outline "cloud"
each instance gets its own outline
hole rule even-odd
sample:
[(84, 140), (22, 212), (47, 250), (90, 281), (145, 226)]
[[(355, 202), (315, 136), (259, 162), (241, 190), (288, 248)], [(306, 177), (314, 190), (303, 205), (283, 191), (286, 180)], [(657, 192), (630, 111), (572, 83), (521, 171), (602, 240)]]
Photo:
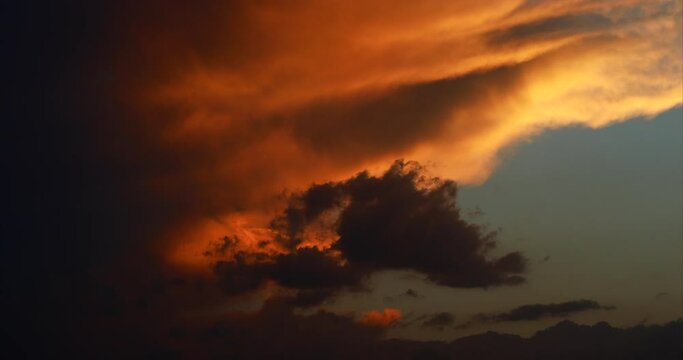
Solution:
[[(172, 212), (172, 224), (187, 223), (187, 232), (168, 231), (164, 241), (175, 244), (206, 243), (205, 230), (237, 214), (249, 219), (238, 226), (244, 229), (268, 227), (268, 213), (280, 205), (282, 190), (296, 191), (318, 182), (340, 181), (361, 170), (369, 168), (374, 175), (397, 158), (413, 159), (427, 165), (435, 175), (467, 184), (484, 180), (497, 165), (499, 150), (549, 128), (576, 125), (599, 127), (640, 115), (650, 116), (681, 103), (680, 27), (675, 23), (681, 7), (675, 2), (649, 3), (613, 1), (596, 4), (588, 2), (526, 4), (498, 0), (483, 6), (432, 1), (422, 5), (387, 6), (383, 0), (354, 5), (302, 3), (286, 8), (272, 2), (213, 4), (186, 11), (174, 4), (165, 16), (143, 16), (154, 11), (154, 6), (142, 7), (127, 25), (155, 39), (168, 39), (162, 47), (135, 48), (135, 43), (123, 41), (130, 66), (140, 66), (139, 54), (162, 60), (153, 79), (141, 75), (138, 86), (124, 88), (123, 97), (138, 105), (131, 110), (137, 120), (128, 132), (141, 140), (126, 158), (139, 158), (133, 172), (145, 178), (138, 192)], [(216, 19), (187, 33), (174, 24), (201, 23), (200, 19)], [(320, 23), (324, 14), (334, 14), (335, 22)], [(378, 7), (394, 15), (371, 16)]]
[[(410, 168), (410, 164), (397, 162), (381, 177), (372, 177), (365, 173), (360, 174), (341, 185), (342, 193), (348, 197), (348, 205), (341, 211), (337, 232), (340, 238), (333, 246), (341, 251), (351, 263), (363, 264), (375, 268), (411, 269), (427, 274), (429, 279), (439, 284), (457, 287), (479, 287), (521, 282), (522, 278), (518, 275), (525, 270), (525, 259), (518, 253), (512, 253), (491, 261), (485, 258), (486, 252), (496, 244), (493, 235), (484, 233), (482, 229), (461, 219), (455, 203), (456, 188), (453, 182), (441, 182), (436, 179), (420, 179), (420, 172)], [(421, 181), (434, 182), (433, 187), (423, 190), (419, 188)]]
[(364, 313), (359, 322), (365, 326), (374, 327), (388, 327), (394, 324), (401, 318), (401, 314), (400, 310), (392, 308), (386, 308), (381, 311), (375, 310)]
[(575, 313), (593, 310), (611, 310), (616, 308), (613, 306), (604, 306), (592, 300), (575, 300), (560, 303), (523, 305), (515, 308), (507, 312), (486, 314), (479, 314), (474, 317), (477, 321), (492, 322), (500, 322), (523, 321), (536, 320), (549, 317), (564, 317)]
[(438, 284), (455, 287), (481, 287), (520, 283), (524, 279), (519, 275), (526, 269), (526, 261), (521, 254), (513, 252), (496, 259), (488, 259), (487, 254), (496, 244), (495, 233), (486, 233), (484, 228), (467, 222), (461, 218), (456, 202), (457, 189), (455, 183), (426, 176), (419, 164), (398, 161), (381, 176), (372, 176), (364, 172), (342, 182), (313, 185), (308, 190), (293, 196), (283, 214), (271, 222), (281, 244), (286, 248), (295, 248), (305, 242), (307, 227), (314, 225), (325, 212), (337, 214), (331, 226), (336, 236), (330, 244), (321, 244), (339, 252), (350, 266), (357, 266), (372, 271), (384, 269), (410, 269), (426, 274), (430, 280)]
[(390, 296), (388, 295), (384, 297), (384, 301), (391, 302), (397, 301), (401, 299), (402, 298), (406, 298), (419, 299), (425, 297), (421, 295), (417, 292), (417, 291), (411, 288), (409, 288), (404, 292), (394, 296)]
[(508, 45), (528, 41), (539, 41), (548, 40), (554, 38), (561, 38), (579, 34), (607, 29), (612, 25), (612, 21), (607, 17), (603, 15), (595, 13), (578, 13), (546, 18), (527, 23), (519, 24), (503, 30), (497, 30), (487, 34), (492, 46)]
[[(239, 242), (232, 241), (220, 243), (218, 248), (234, 251), (214, 264), (214, 273), (227, 294), (236, 295), (260, 289), (269, 281), (298, 292), (291, 303), (311, 306), (326, 300), (344, 289), (363, 289), (365, 279), (375, 272), (389, 269), (400, 270), (413, 270), (427, 275), (427, 279), (439, 285), (467, 288), (518, 284), (524, 281), (523, 275), (527, 261), (520, 253), (514, 252), (495, 258), (488, 254), (497, 244), (496, 234), (486, 232), (484, 227), (469, 223), (461, 217), (456, 201), (457, 188), (455, 183), (428, 176), (419, 164), (397, 161), (382, 176), (373, 176), (363, 172), (344, 181), (313, 185), (305, 191), (291, 195), (288, 207), (270, 222), (273, 234), (272, 253), (261, 247), (251, 251), (238, 248)], [(405, 295), (417, 297), (416, 291), (408, 290)]]
[[(678, 2), (575, 2), (520, 4), (514, 1), (498, 0), (485, 4), (436, 1), (398, 5), (379, 0), (356, 4), (301, 2), (285, 7), (276, 2), (204, 1), (188, 5), (170, 1), (161, 12), (155, 2), (143, 1), (115, 5), (83, 4), (65, 8), (63, 19), (75, 18), (87, 28), (83, 35), (76, 29), (53, 34), (54, 42), (74, 51), (54, 68), (70, 81), (35, 75), (37, 79), (53, 79), (52, 92), (59, 95), (52, 117), (65, 122), (61, 127), (73, 154), (85, 154), (81, 160), (56, 152), (76, 182), (79, 168), (90, 169), (80, 180), (97, 208), (96, 221), (118, 232), (101, 243), (118, 244), (128, 240), (175, 266), (197, 265), (205, 269), (211, 260), (199, 256), (176, 257), (180, 245), (203, 249), (214, 238), (246, 229), (267, 227), (268, 214), (281, 204), (282, 189), (294, 191), (325, 181), (339, 181), (364, 169), (383, 169), (397, 158), (414, 159), (428, 165), (435, 175), (465, 183), (481, 181), (496, 167), (498, 150), (546, 129), (578, 124), (597, 127), (638, 115), (653, 115), (680, 102), (680, 28), (676, 23), (680, 9)], [(518, 41), (515, 46), (498, 46), (490, 42), (495, 37)], [(250, 220), (234, 226), (223, 226), (235, 215)], [(222, 234), (206, 238), (205, 233), (222, 225)], [(118, 245), (100, 252), (109, 255), (120, 250)], [(35, 155), (29, 162), (36, 163), (46, 156)], [(34, 58), (51, 58), (49, 53)]]
[[(285, 8), (276, 2), (202, 2), (189, 6), (174, 2), (165, 5), (163, 13), (151, 2), (87, 8), (101, 19), (93, 33), (105, 35), (109, 41), (91, 41), (76, 60), (92, 64), (83, 69), (90, 90), (84, 99), (77, 90), (65, 93), (65, 104), (89, 104), (82, 118), (113, 118), (86, 131), (98, 147), (98, 159), (102, 164), (117, 163), (110, 173), (119, 174), (127, 193), (164, 207), (160, 222), (191, 223), (240, 211), (263, 211), (284, 188), (298, 189), (311, 183), (343, 178), (364, 168), (388, 166), (395, 158), (412, 158), (434, 166), (438, 175), (464, 182), (482, 181), (494, 167), (498, 150), (545, 128), (579, 124), (596, 127), (637, 115), (651, 115), (679, 103), (680, 64), (675, 20), (680, 7), (613, 1), (598, 5), (580, 2), (519, 7), (519, 3), (500, 0), (483, 4), (430, 1), (423, 4), (387, 5), (386, 0), (358, 4), (319, 4), (302, 1)], [(507, 39), (525, 39), (519, 46), (503, 47), (488, 43), (493, 35)], [(127, 18), (123, 23), (109, 18)]]
[(441, 312), (434, 314), (430, 315), (427, 319), (423, 321), (421, 326), (426, 328), (430, 328), (441, 331), (447, 328), (455, 325), (455, 318), (452, 313), (446, 312)]
[(408, 297), (418, 298), (420, 297), (419, 293), (415, 290), (411, 288), (409, 289), (407, 289), (403, 295), (404, 295)]
[(467, 124), (453, 115), (459, 111), (488, 102), (495, 102), (498, 95), (510, 93), (520, 80), (520, 67), (502, 67), (460, 76), (408, 84), (375, 94), (367, 94), (317, 103), (294, 114), (291, 121), (293, 125), (292, 133), (297, 142), (317, 153), (345, 161), (356, 156), (363, 156), (369, 158), (409, 151), (424, 139), (434, 139), (456, 121), (462, 135), (450, 138), (454, 141), (487, 128), (486, 119), (481, 119), (475, 124)]
[[(450, 5), (437, 1), (391, 9), (392, 16), (374, 17), (370, 9), (387, 7), (383, 0), (355, 6), (304, 4), (285, 8), (270, 3), (233, 5), (222, 11), (207, 9), (219, 14), (231, 13), (244, 15), (234, 23), (243, 28), (239, 36), (229, 31), (207, 27), (204, 42), (243, 44), (237, 57), (230, 46), (177, 48), (197, 60), (185, 73), (172, 73), (166, 84), (150, 89), (155, 107), (183, 103), (189, 112), (168, 130), (178, 139), (211, 141), (226, 134), (239, 134), (238, 148), (252, 147), (266, 158), (285, 160), (289, 167), (277, 168), (281, 182), (299, 186), (310, 180), (323, 180), (322, 174), (299, 168), (299, 174), (288, 171), (299, 162), (315, 162), (324, 173), (338, 177), (342, 171), (356, 171), (369, 162), (386, 164), (398, 156), (441, 162), (443, 174), (461, 181), (479, 181), (493, 169), (497, 150), (542, 128), (578, 124), (600, 126), (635, 115), (655, 113), (680, 102), (676, 80), (680, 64), (673, 55), (677, 54), (675, 17), (678, 7), (611, 1), (599, 6), (583, 2), (518, 7), (515, 2), (495, 1), (481, 7), (473, 4)], [(170, 20), (151, 30), (177, 34)], [(323, 24), (313, 15), (334, 14), (339, 21)], [(236, 157), (229, 160), (219, 165), (241, 170)], [(657, 28), (673, 30), (660, 43)], [(518, 46), (501, 47), (498, 42), (512, 42)], [(448, 169), (445, 164), (456, 160), (458, 165)], [(421, 24), (420, 28), (406, 28), (406, 24)], [(629, 98), (641, 99), (633, 102), (614, 101)], [(286, 30), (275, 33), (266, 31), (273, 28)], [(570, 71), (572, 82), (562, 78)], [(228, 147), (222, 153), (233, 155)], [(665, 72), (667, 76), (648, 76)]]
[(292, 300), (293, 304), (312, 305), (321, 302), (328, 296), (334, 295), (341, 288), (361, 287), (361, 281), (365, 275), (361, 270), (347, 265), (340, 264), (338, 260), (327, 253), (314, 248), (300, 248), (291, 253), (281, 254), (272, 257), (262, 253), (251, 254), (239, 253), (232, 260), (218, 261), (214, 267), (214, 272), (218, 278), (222, 288), (227, 294), (236, 295), (255, 290), (261, 288), (268, 279), (284, 287), (301, 290)]
[(323, 304), (332, 298), (337, 295), (338, 289), (330, 288), (324, 288), (322, 289), (310, 289), (298, 290), (294, 295), (287, 298), (286, 299), (287, 304), (293, 307), (305, 308), (317, 306)]

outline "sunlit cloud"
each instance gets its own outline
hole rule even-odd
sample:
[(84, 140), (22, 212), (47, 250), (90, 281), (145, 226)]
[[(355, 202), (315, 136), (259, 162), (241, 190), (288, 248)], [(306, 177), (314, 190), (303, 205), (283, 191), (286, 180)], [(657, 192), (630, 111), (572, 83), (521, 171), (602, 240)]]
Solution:
[(364, 313), (359, 321), (362, 325), (373, 327), (388, 327), (397, 322), (401, 318), (401, 314), (400, 310), (392, 308), (386, 308), (382, 310), (374, 310)]
[[(681, 103), (681, 1), (495, 1), (484, 4), (435, 1), (396, 4), (376, 0), (360, 4), (299, 2), (286, 7), (268, 2), (250, 3), (237, 6), (216, 5), (215, 17), (228, 20), (234, 11), (240, 14), (239, 21), (198, 30), (199, 43), (172, 41), (145, 50), (162, 56), (162, 75), (142, 82), (128, 93), (161, 137), (146, 145), (182, 154), (182, 161), (172, 174), (149, 173), (151, 191), (186, 192), (197, 201), (200, 222), (194, 221), (195, 235), (174, 236), (181, 242), (200, 237), (202, 245), (221, 236), (218, 229), (231, 234), (266, 227), (264, 214), (282, 204), (282, 191), (295, 191), (312, 183), (341, 179), (365, 168), (378, 173), (397, 158), (413, 159), (427, 165), (432, 174), (465, 183), (483, 182), (497, 167), (499, 150), (549, 129), (575, 125), (597, 128), (638, 116), (650, 117)], [(141, 26), (152, 35), (174, 39), (173, 26), (161, 22)], [(261, 213), (238, 227), (220, 225), (237, 214)], [(196, 20), (170, 9), (174, 20)], [(217, 230), (209, 237), (201, 227), (200, 223)]]

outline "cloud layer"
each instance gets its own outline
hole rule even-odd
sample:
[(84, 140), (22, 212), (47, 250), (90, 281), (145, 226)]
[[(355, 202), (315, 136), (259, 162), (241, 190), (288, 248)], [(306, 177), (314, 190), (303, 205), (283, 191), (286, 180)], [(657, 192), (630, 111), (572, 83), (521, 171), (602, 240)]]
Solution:
[[(122, 24), (105, 24), (103, 33), (112, 38), (100, 53), (118, 55), (103, 60), (117, 75), (115, 80), (97, 75), (96, 89), (103, 88), (126, 109), (105, 129), (92, 132), (110, 140), (96, 139), (108, 156), (125, 159), (119, 170), (140, 177), (126, 187), (169, 210), (162, 222), (180, 224), (160, 237), (173, 243), (206, 242), (206, 232), (239, 233), (244, 227), (263, 228), (283, 189), (295, 191), (316, 183), (343, 179), (366, 168), (376, 175), (400, 157), (426, 164), (435, 175), (465, 183), (483, 181), (495, 167), (499, 150), (546, 129), (572, 125), (599, 127), (640, 115), (650, 116), (681, 103), (681, 1), (531, 1), (497, 0), (483, 4), (437, 1), (398, 5), (380, 0), (354, 4), (299, 1), (286, 7), (276, 2), (202, 2), (192, 7), (170, 2), (161, 15), (150, 1), (104, 9), (127, 20)], [(197, 258), (172, 261), (201, 263)]]

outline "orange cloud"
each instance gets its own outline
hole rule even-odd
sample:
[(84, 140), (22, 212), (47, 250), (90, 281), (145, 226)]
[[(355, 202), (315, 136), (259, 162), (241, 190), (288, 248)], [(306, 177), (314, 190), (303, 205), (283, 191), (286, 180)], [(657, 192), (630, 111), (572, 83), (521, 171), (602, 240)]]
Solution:
[[(244, 5), (240, 36), (227, 29), (215, 29), (246, 44), (239, 52), (217, 41), (215, 49), (183, 49), (192, 59), (187, 68), (143, 89), (148, 107), (185, 106), (187, 115), (163, 126), (171, 144), (201, 141), (221, 154), (208, 170), (215, 178), (237, 172), (250, 182), (238, 185), (245, 191), (259, 190), (241, 201), (284, 188), (300, 187), (314, 181), (339, 178), (367, 166), (383, 167), (400, 156), (435, 164), (436, 172), (463, 182), (481, 182), (493, 169), (499, 149), (544, 129), (576, 124), (598, 127), (638, 115), (650, 116), (681, 103), (680, 10), (680, 1), (639, 2), (635, 1), (588, 2), (582, 1), (547, 2), (495, 1), (484, 4), (438, 1), (398, 5), (376, 0), (359, 4), (300, 2), (288, 8), (266, 2)], [(454, 85), (435, 99), (419, 99), (420, 87), (439, 87), (445, 82)], [(260, 173), (264, 167), (277, 174), (277, 182)], [(492, 69), (505, 66), (510, 68), (508, 79)], [(239, 140), (234, 151), (221, 143)], [(474, 73), (484, 74), (472, 82), (466, 79)], [(395, 120), (398, 114), (407, 114), (405, 119)]]
[[(169, 212), (173, 252), (176, 262), (201, 263), (197, 254), (210, 240), (268, 226), (267, 220), (282, 207), (285, 194), (318, 182), (342, 179), (362, 169), (383, 170), (397, 158), (413, 159), (427, 165), (432, 174), (465, 183), (482, 182), (496, 167), (499, 150), (547, 129), (575, 125), (597, 128), (636, 116), (651, 116), (682, 103), (681, 86), (683, 82), (681, 12), (681, 0), (541, 1), (503, 0), (472, 2), (435, 0), (397, 3), (393, 1), (335, 2), (296, 1), (285, 6), (269, 1), (204, 1), (194, 7), (168, 3), (163, 12), (145, 2), (120, 7), (126, 22), (117, 25), (111, 62), (127, 112), (111, 125), (116, 131), (101, 130), (103, 139), (120, 132), (126, 141), (106, 141), (139, 181), (134, 183), (136, 193)], [(223, 225), (237, 216), (251, 219), (228, 229)]]
[(359, 321), (363, 325), (371, 327), (388, 327), (392, 325), (401, 318), (402, 315), (400, 310), (393, 308), (386, 308), (382, 310), (374, 310), (364, 313)]

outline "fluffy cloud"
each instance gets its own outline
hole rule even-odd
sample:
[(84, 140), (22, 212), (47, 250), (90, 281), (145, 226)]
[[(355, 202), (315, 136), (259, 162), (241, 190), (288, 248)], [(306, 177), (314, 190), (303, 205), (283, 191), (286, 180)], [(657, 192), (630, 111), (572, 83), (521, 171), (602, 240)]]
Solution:
[(457, 189), (455, 183), (427, 176), (420, 164), (398, 161), (381, 176), (372, 176), (364, 171), (342, 182), (313, 185), (306, 191), (292, 195), (287, 208), (270, 223), (276, 235), (269, 246), (280, 251), (270, 254), (264, 251), (248, 252), (239, 249), (225, 260), (218, 261), (214, 268), (228, 294), (237, 294), (260, 288), (268, 279), (290, 289), (322, 291), (307, 299), (324, 299), (324, 294), (332, 295), (341, 288), (362, 288), (362, 280), (374, 272), (388, 269), (401, 270), (412, 270), (425, 274), (433, 283), (453, 287), (483, 287), (522, 283), (527, 260), (517, 251), (495, 258), (488, 254), (496, 245), (495, 233), (488, 233), (480, 226), (469, 223), (462, 218), (456, 203)]

